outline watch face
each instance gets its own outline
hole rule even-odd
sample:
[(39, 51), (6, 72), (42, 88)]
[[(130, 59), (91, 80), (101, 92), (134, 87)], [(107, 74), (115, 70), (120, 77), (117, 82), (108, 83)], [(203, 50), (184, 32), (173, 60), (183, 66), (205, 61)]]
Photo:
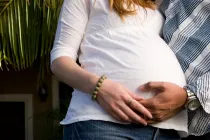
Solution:
[(200, 102), (197, 100), (191, 100), (188, 105), (189, 110), (193, 111), (197, 109), (198, 109), (199, 105), (200, 107)]

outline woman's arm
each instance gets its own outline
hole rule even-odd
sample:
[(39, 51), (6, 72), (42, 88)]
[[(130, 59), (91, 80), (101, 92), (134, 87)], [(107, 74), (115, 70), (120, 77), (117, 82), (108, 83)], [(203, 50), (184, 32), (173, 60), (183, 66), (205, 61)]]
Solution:
[(69, 57), (63, 56), (65, 57), (60, 57), (53, 62), (51, 68), (52, 71), (58, 78), (59, 79), (70, 86), (80, 90), (86, 93), (90, 93), (93, 92), (97, 82), (99, 78), (100, 77), (87, 71), (83, 69), (73, 60)]

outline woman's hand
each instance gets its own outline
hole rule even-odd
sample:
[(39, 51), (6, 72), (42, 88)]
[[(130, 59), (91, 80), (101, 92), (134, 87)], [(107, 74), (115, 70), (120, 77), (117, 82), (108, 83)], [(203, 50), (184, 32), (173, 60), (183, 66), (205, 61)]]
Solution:
[(97, 100), (101, 106), (106, 111), (112, 116), (119, 121), (132, 123), (130, 122), (145, 124), (143, 125), (147, 125), (147, 122), (140, 116), (144, 116), (148, 118), (152, 118), (152, 116), (150, 112), (142, 105), (138, 102), (138, 101), (142, 99), (127, 89), (123, 86), (119, 84), (108, 79), (106, 79), (102, 84), (97, 95)]

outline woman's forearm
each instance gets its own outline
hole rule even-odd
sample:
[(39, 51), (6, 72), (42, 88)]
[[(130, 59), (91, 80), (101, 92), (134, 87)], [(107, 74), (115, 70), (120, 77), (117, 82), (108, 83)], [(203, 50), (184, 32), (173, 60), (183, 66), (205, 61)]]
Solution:
[(77, 89), (87, 93), (89, 93), (93, 92), (97, 82), (99, 78), (100, 77), (87, 71), (83, 69), (73, 60), (70, 57), (64, 56), (56, 59), (52, 64), (51, 69), (54, 74), (58, 77), (58, 79), (70, 86)]

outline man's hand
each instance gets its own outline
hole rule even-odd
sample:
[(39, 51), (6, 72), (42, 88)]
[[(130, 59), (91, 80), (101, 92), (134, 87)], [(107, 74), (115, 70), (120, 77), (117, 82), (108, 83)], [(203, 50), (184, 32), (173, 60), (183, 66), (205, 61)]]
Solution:
[(149, 110), (152, 114), (153, 118), (152, 120), (147, 120), (148, 124), (160, 122), (168, 119), (174, 116), (180, 112), (182, 110), (185, 103), (187, 99), (187, 94), (185, 90), (181, 87), (178, 86), (178, 85), (167, 82), (149, 82), (145, 84), (140, 86), (140, 90), (143, 91), (151, 91), (156, 93), (157, 94), (153, 97), (149, 99), (140, 100), (139, 102)]

